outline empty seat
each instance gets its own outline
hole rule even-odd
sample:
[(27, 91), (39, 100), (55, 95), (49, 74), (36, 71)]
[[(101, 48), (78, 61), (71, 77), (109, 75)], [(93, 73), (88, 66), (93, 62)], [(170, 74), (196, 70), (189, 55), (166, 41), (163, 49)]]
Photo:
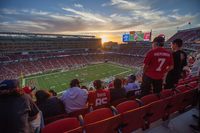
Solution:
[(140, 128), (144, 128), (145, 122), (143, 118), (144, 118), (145, 112), (146, 109), (144, 109), (148, 106), (139, 107), (138, 103), (135, 101), (132, 100), (128, 101), (121, 103), (116, 107), (118, 111), (120, 114), (122, 121), (122, 132), (125, 133), (129, 133)]
[(61, 133), (76, 129), (77, 133), (79, 130), (81, 133), (82, 129), (78, 120), (76, 119), (78, 118), (66, 118), (64, 119), (58, 120), (47, 125), (42, 129), (42, 133)]
[(127, 98), (120, 98), (122, 99), (118, 99), (112, 102), (111, 103), (112, 106), (117, 106), (119, 104), (128, 100)]
[(141, 100), (144, 104), (144, 105), (148, 105), (150, 107), (146, 108), (146, 120), (148, 121), (149, 125), (150, 123), (160, 119), (164, 117), (165, 115), (165, 109), (167, 105), (164, 100), (159, 98), (156, 94), (149, 94), (149, 95), (142, 97)]
[(87, 133), (114, 133), (118, 131), (118, 128), (121, 122), (120, 115), (116, 115), (114, 116), (111, 110), (112, 109), (106, 108), (102, 108), (93, 111), (85, 115), (84, 120), (84, 126)]
[(157, 100), (159, 100), (159, 97), (155, 94), (150, 94), (148, 95), (147, 95), (141, 98), (141, 101), (146, 105)]
[(78, 117), (80, 115), (85, 116), (85, 114), (89, 113), (89, 108), (87, 107), (70, 113), (69, 114), (68, 113), (69, 117)]
[(68, 117), (68, 114), (60, 114), (62, 115), (51, 116), (53, 117), (48, 117), (44, 119), (45, 124), (48, 124), (57, 120), (62, 119)]

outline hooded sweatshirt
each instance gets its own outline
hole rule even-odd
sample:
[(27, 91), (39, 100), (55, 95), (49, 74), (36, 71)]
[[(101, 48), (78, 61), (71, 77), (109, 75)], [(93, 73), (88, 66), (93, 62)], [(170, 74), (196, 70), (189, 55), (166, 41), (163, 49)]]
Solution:
[(79, 87), (74, 87), (67, 89), (63, 94), (61, 98), (61, 101), (64, 103), (65, 109), (66, 112), (69, 113), (83, 108), (86, 107), (86, 102), (88, 97), (88, 93), (87, 90), (83, 89), (80, 89)]

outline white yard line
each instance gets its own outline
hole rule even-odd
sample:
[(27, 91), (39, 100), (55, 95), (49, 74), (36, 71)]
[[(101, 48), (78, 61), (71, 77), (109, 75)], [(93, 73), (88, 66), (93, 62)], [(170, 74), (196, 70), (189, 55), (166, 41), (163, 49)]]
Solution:
[[(113, 75), (114, 76), (120, 75), (126, 73), (130, 72), (132, 70), (127, 70), (129, 71), (126, 71)], [(58, 92), (58, 96), (59, 95), (66, 91), (65, 89), (64, 91)], [(109, 77), (106, 77), (103, 79), (107, 78)], [(102, 78), (101, 80), (103, 80)], [(89, 81), (88, 83), (90, 83)]]

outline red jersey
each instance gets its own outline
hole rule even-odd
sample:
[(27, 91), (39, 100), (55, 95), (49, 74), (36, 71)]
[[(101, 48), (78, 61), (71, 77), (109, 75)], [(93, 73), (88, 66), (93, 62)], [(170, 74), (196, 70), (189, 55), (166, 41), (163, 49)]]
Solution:
[(156, 48), (149, 51), (146, 56), (144, 60), (144, 64), (148, 66), (145, 72), (146, 75), (153, 79), (163, 79), (164, 75), (167, 71), (167, 69), (168, 67), (173, 65), (173, 57), (170, 51), (167, 50), (163, 48), (159, 47), (160, 48)]
[(89, 105), (93, 105), (95, 107), (102, 105), (107, 104), (110, 102), (110, 94), (109, 90), (100, 89), (95, 91), (89, 92), (88, 97), (88, 99)]

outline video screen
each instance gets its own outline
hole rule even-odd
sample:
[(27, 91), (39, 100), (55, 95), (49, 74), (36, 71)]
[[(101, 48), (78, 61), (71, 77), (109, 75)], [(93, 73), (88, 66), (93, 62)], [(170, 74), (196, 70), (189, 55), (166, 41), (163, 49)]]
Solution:
[(151, 39), (151, 32), (147, 32), (137, 31), (131, 31), (131, 32), (124, 34), (123, 35), (123, 42), (127, 42), (140, 41), (150, 41)]

